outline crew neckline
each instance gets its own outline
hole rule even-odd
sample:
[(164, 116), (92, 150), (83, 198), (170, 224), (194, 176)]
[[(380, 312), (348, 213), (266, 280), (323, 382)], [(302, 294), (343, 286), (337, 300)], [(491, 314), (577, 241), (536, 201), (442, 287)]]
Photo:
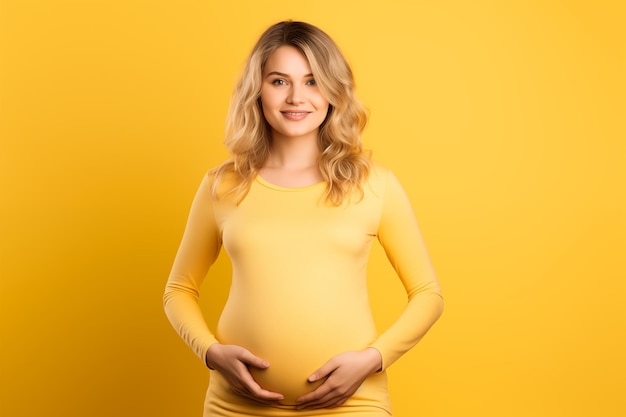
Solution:
[(326, 184), (324, 180), (310, 185), (299, 187), (287, 187), (274, 184), (269, 182), (263, 178), (259, 175), (256, 176), (256, 181), (267, 188), (279, 191), (290, 192), (297, 192), (306, 191), (310, 190), (315, 189)]

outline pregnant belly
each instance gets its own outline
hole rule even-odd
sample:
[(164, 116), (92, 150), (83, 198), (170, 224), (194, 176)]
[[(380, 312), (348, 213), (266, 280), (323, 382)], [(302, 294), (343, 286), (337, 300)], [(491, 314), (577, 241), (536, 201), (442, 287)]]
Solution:
[(283, 394), (285, 398), (281, 404), (294, 405), (297, 398), (316, 389), (324, 380), (313, 383), (308, 382), (308, 377), (335, 355), (347, 351), (364, 349), (376, 336), (374, 325), (370, 320), (355, 320), (354, 315), (336, 314), (331, 317), (323, 313), (311, 315), (290, 314), (270, 317), (261, 313), (250, 315), (233, 314), (225, 308), (218, 326), (217, 336), (221, 343), (240, 345), (271, 364), (267, 369), (250, 368), (251, 373), (262, 388)]
[[(274, 357), (268, 360), (270, 367), (262, 370), (255, 368), (251, 368), (251, 374), (260, 386), (271, 391), (283, 394), (285, 398), (280, 403), (286, 405), (292, 405), (296, 404), (296, 399), (301, 396), (316, 389), (324, 380), (313, 383), (309, 383), (307, 379), (316, 369), (322, 365), (325, 361), (313, 360), (306, 358), (302, 360), (295, 356), (282, 358)], [(269, 357), (274, 355), (263, 355)]]

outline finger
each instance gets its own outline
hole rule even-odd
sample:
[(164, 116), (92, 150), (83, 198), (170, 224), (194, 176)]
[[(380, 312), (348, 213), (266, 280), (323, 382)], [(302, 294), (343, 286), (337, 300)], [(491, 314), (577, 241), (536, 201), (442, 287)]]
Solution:
[(320, 368), (310, 375), (308, 379), (309, 382), (314, 382), (324, 378), (328, 376), (338, 368), (337, 364), (332, 360), (330, 360)]
[(284, 396), (281, 394), (269, 391), (261, 388), (255, 383), (256, 387), (249, 387), (243, 384), (237, 387), (231, 386), (232, 391), (242, 396), (261, 402), (269, 404), (273, 404), (277, 401), (284, 399)]
[(258, 368), (264, 369), (270, 366), (268, 362), (256, 356), (249, 351), (244, 349), (240, 355), (239, 358), (240, 361), (248, 365)]
[(319, 404), (316, 405), (310, 408), (313, 409), (332, 408), (337, 407), (343, 404), (348, 399), (346, 398), (338, 398), (340, 399), (335, 399)]
[(330, 408), (338, 406), (344, 403), (348, 398), (338, 398), (334, 397), (324, 400), (326, 401), (318, 401), (318, 402), (302, 404), (297, 406), (297, 410), (308, 410), (313, 409)]
[(306, 404), (311, 404), (319, 402), (324, 401), (325, 397), (329, 395), (333, 389), (329, 384), (325, 383), (320, 385), (317, 389), (298, 398), (296, 400), (297, 403)]
[(245, 389), (252, 397), (257, 399), (276, 400), (280, 400), (285, 399), (283, 395), (279, 393), (270, 391), (261, 387), (254, 379), (246, 368), (240, 377)]
[(262, 404), (271, 405), (276, 405), (276, 404), (278, 400), (276, 399), (268, 399), (260, 398), (250, 392), (246, 389), (234, 389), (233, 387), (232, 391), (241, 396)]
[(280, 399), (268, 399), (260, 398), (247, 392), (239, 395), (243, 395), (242, 396), (261, 404), (275, 406), (279, 403)]
[(318, 399), (305, 402), (297, 406), (298, 409), (309, 409), (328, 408), (335, 407), (344, 403), (350, 396), (348, 395), (340, 395), (336, 392), (332, 391), (326, 395)]
[(279, 393), (270, 391), (266, 389), (261, 388), (255, 381), (251, 386), (248, 387), (249, 392), (255, 397), (260, 399), (275, 400), (280, 400), (285, 399), (283, 395)]
[(260, 391), (255, 391), (254, 394), (256, 398), (265, 399), (263, 400), (277, 401), (282, 400), (284, 399), (284, 395), (264, 389), (260, 389)]

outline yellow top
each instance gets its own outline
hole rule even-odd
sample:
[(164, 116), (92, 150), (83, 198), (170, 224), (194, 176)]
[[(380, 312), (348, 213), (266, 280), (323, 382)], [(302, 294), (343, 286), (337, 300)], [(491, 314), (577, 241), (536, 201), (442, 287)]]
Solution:
[[(337, 207), (326, 204), (321, 197), (326, 186), (324, 182), (301, 188), (286, 188), (271, 184), (259, 177), (252, 184), (248, 194), (238, 206), (227, 198), (215, 200), (210, 195), (211, 179), (206, 175), (193, 202), (187, 226), (167, 284), (164, 299), (166, 313), (178, 333), (203, 361), (210, 344), (217, 342), (242, 346), (271, 363), (268, 369), (254, 372), (253, 376), (262, 387), (285, 395), (285, 409), (297, 397), (313, 390), (306, 378), (332, 357), (344, 351), (374, 347), (381, 353), (384, 370), (420, 340), (442, 312), (442, 301), (439, 286), (408, 198), (394, 175), (387, 169), (375, 164), (364, 188), (364, 198)], [(381, 334), (377, 333), (370, 309), (366, 284), (366, 268), (371, 245), (375, 237), (379, 240), (408, 293), (408, 305), (393, 325)], [(223, 245), (232, 262), (233, 272), (230, 294), (214, 335), (207, 327), (197, 301), (201, 282)], [(385, 379), (375, 375), (348, 402), (378, 402), (378, 407), (389, 410)], [(215, 387), (223, 398), (227, 387)], [(211, 386), (219, 375), (212, 371)], [(229, 401), (238, 400), (231, 395)]]

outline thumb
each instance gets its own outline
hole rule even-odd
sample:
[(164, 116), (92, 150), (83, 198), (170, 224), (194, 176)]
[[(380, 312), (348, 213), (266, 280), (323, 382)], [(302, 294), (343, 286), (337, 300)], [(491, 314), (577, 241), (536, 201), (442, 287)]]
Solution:
[(268, 362), (256, 356), (250, 352), (246, 350), (244, 350), (241, 355), (240, 360), (244, 363), (251, 366), (258, 368), (264, 369), (270, 366)]

